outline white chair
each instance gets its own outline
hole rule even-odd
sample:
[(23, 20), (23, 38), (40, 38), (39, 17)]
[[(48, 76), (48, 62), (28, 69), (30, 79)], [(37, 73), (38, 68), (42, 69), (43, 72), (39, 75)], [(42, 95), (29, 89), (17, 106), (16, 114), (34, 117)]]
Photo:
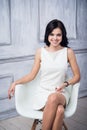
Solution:
[[(15, 93), (15, 103), (17, 112), (22, 116), (34, 119), (34, 122), (32, 126), (31, 130), (35, 130), (36, 126), (39, 123), (37, 122), (41, 122), (43, 114), (43, 112), (41, 111), (37, 111), (33, 109), (33, 100), (36, 90), (36, 89), (38, 86), (40, 80), (39, 79), (40, 77), (38, 76), (34, 79), (36, 80), (31, 81), (30, 83), (24, 84), (20, 84), (16, 86)], [(77, 105), (78, 93), (79, 88), (80, 84), (81, 83), (76, 83), (74, 86), (73, 84), (71, 96), (69, 103), (66, 108), (65, 111), (64, 116), (65, 114), (65, 118), (67, 118), (71, 116), (75, 113)], [(65, 130), (69, 130), (68, 129), (64, 122), (63, 121), (63, 125), (65, 129)]]

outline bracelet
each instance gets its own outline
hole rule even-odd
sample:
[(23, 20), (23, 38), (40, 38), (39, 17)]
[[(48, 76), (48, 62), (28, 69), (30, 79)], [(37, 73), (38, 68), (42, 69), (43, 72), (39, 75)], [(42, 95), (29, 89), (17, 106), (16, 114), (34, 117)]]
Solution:
[(64, 83), (68, 84), (65, 86), (68, 87), (69, 83), (68, 81), (64, 81)]

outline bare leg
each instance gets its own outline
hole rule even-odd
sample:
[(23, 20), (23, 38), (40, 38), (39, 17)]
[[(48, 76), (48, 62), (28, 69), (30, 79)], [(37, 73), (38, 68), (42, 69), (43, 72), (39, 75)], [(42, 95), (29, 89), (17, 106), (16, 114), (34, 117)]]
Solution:
[(64, 109), (63, 105), (58, 105), (58, 107), (56, 113), (55, 119), (53, 125), (52, 130), (62, 130), (62, 127), (64, 115)]
[(43, 116), (42, 130), (51, 130), (54, 122), (55, 120), (56, 114), (57, 108), (58, 110), (58, 105), (62, 104), (63, 106), (65, 103), (65, 98), (62, 94), (58, 93), (55, 93), (51, 94), (48, 98), (48, 99), (47, 103), (44, 109)]

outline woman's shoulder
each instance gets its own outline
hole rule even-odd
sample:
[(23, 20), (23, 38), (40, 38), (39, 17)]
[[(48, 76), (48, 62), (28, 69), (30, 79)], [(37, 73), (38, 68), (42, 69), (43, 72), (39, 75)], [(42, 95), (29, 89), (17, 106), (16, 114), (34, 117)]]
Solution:
[(36, 53), (41, 54), (41, 51), (44, 50), (45, 46), (43, 46), (39, 48), (36, 50)]
[(67, 51), (69, 55), (74, 54), (74, 52), (72, 48), (67, 48)]
[(36, 52), (37, 53), (41, 53), (41, 47), (37, 49)]
[(36, 50), (35, 56), (40, 58), (41, 56), (41, 47), (37, 49)]
[(73, 48), (72, 50), (72, 48), (68, 48), (67, 50), (68, 58), (71, 59), (76, 56), (75, 55)]

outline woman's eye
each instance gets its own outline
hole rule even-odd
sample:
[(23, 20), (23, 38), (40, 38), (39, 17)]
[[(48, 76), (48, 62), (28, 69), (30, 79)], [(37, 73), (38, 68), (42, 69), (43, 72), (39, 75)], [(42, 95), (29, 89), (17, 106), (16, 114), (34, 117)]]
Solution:
[(50, 34), (50, 36), (54, 36), (54, 34)]
[(57, 36), (61, 36), (63, 34), (57, 34)]
[[(61, 36), (63, 34), (57, 34), (56, 36)], [(55, 36), (54, 34), (50, 34), (50, 36)]]

